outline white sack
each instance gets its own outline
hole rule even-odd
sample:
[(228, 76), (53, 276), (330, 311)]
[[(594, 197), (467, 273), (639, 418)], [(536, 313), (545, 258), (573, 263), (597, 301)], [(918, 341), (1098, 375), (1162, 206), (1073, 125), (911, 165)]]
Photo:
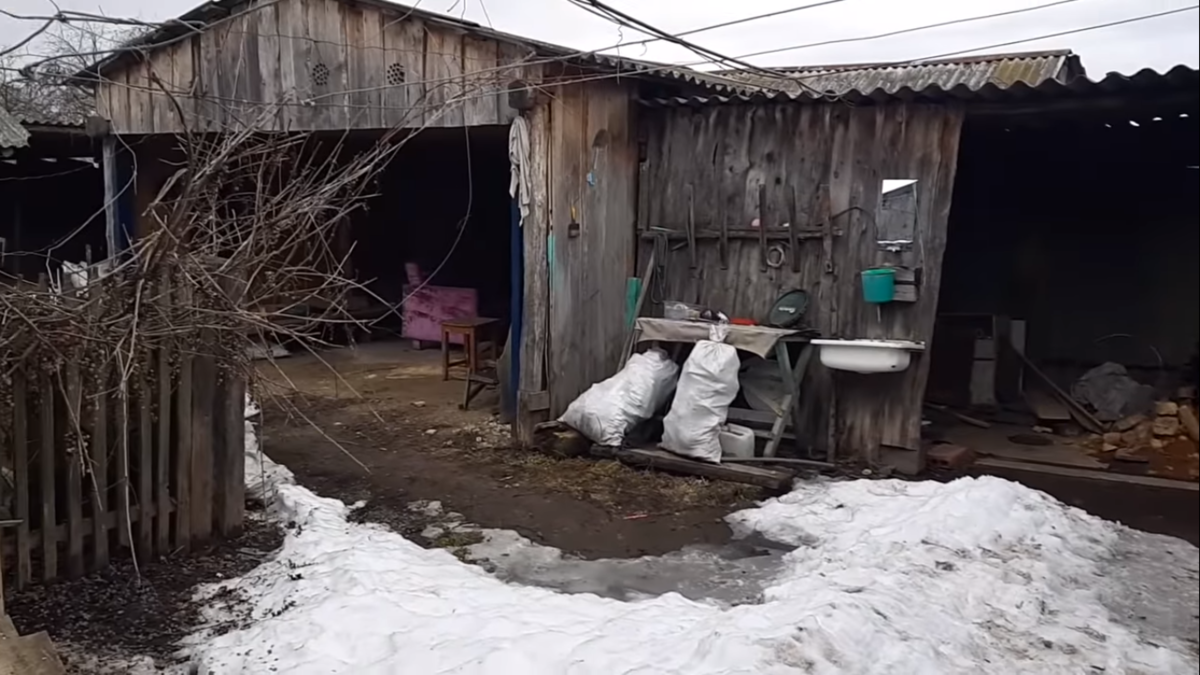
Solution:
[(674, 400), (664, 420), (664, 432), (661, 447), (677, 454), (717, 464), (721, 459), (720, 431), (727, 418), (728, 411), (739, 390), (738, 373), (740, 362), (736, 348), (722, 342), (728, 330), (726, 325), (715, 325), (710, 330), (710, 340), (697, 342), (692, 352), (682, 368)]
[(620, 446), (626, 433), (638, 423), (649, 419), (666, 401), (675, 387), (680, 368), (660, 349), (652, 349), (644, 353), (634, 354), (622, 370), (613, 376), (592, 386), (569, 405), (559, 421), (575, 429), (594, 442), (606, 446)]

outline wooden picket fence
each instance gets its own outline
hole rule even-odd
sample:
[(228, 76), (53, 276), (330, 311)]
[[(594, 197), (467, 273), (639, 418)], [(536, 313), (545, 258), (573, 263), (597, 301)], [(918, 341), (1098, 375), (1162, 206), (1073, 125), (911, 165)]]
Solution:
[(13, 368), (11, 397), (0, 397), (0, 458), (8, 475), (0, 484), (0, 508), (8, 509), (7, 527), (0, 527), (3, 581), (21, 588), (34, 582), (77, 577), (105, 568), (112, 557), (132, 554), (143, 560), (201, 547), (217, 536), (232, 537), (241, 532), (244, 514), (244, 381), (221, 370), (212, 357), (186, 353), (176, 348), (161, 348), (142, 355), (123, 388), (113, 368), (93, 368), (86, 357), (49, 368), (39, 362)]

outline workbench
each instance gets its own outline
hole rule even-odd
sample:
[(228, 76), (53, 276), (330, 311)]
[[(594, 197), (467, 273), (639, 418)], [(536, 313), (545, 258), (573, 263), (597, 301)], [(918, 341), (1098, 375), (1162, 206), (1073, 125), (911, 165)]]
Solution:
[[(785, 437), (797, 444), (797, 450), (801, 451), (796, 426), (801, 418), (802, 386), (813, 352), (811, 337), (800, 331), (760, 326), (729, 325), (725, 343), (742, 351), (746, 351), (766, 359), (773, 359), (778, 367), (783, 386), (783, 395), (779, 400), (767, 402), (772, 412), (731, 407), (727, 418), (729, 422), (770, 425), (770, 430), (752, 427), (756, 436), (767, 440), (762, 452), (764, 458), (774, 458)], [(640, 343), (694, 343), (709, 339), (710, 322), (641, 317), (635, 320), (630, 350), (624, 357), (627, 361)], [(832, 461), (790, 460), (824, 468), (833, 466)], [(790, 345), (800, 345), (799, 352), (793, 362)]]

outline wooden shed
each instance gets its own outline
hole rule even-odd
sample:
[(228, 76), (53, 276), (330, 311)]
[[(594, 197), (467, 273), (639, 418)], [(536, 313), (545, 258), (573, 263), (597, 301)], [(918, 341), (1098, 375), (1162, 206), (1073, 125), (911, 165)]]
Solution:
[[(1177, 294), (1196, 287), (1192, 248), (1163, 243), (1195, 241), (1196, 70), (1185, 67), (1089, 80), (1076, 55), (1062, 51), (973, 57), (957, 61), (790, 69), (795, 81), (752, 95), (647, 99), (640, 120), (648, 145), (638, 191), (645, 199), (639, 219), (641, 262), (648, 259), (657, 239), (668, 239), (654, 299), (694, 303), (759, 321), (783, 292), (801, 288), (812, 294), (808, 323), (825, 337), (914, 341), (925, 347), (901, 373), (862, 375), (810, 367), (800, 433), (802, 444), (870, 465), (890, 464), (920, 471), (924, 463), (922, 425), (931, 365), (941, 379), (936, 393), (963, 391), (962, 409), (1010, 412), (966, 429), (977, 433), (945, 436), (984, 454), (1105, 469), (1109, 460), (1091, 457), (1064, 431), (1035, 452), (1007, 440), (1048, 418), (1024, 399), (1023, 391), (1052, 392), (1065, 422), (1079, 422), (1084, 432), (1106, 430), (1065, 394), (1083, 373), (1108, 361), (1118, 362), (1163, 397), (1174, 399), (1180, 371), (1195, 363), (1196, 311)], [(898, 284), (894, 303), (865, 302), (860, 274), (872, 268), (894, 268)], [(1128, 257), (1135, 247), (1154, 260), (1152, 274)], [(1194, 397), (1194, 364), (1181, 389)], [(1131, 238), (1129, 222), (1145, 226)]]
[[(496, 236), (480, 247), (493, 257), (509, 248), (507, 126), (520, 114), (529, 122), (530, 213), (514, 236), (522, 238), (523, 261), (513, 265), (520, 277), (510, 291), (520, 296), (520, 309), (511, 318), (519, 354), (520, 417), (523, 429), (562, 410), (587, 385), (610, 374), (617, 364), (627, 319), (624, 286), (634, 273), (638, 163), (637, 98), (705, 94), (733, 91), (700, 73), (607, 56), (586, 54), (494, 31), (475, 24), (379, 0), (217, 0), (195, 9), (94, 66), (98, 112), (112, 123), (111, 175), (132, 171), (136, 196), (128, 231), (143, 232), (142, 210), (163, 180), (170, 136), (186, 131), (217, 132), (249, 126), (280, 132), (346, 133), (370, 140), (390, 128), (422, 129), (417, 141), (432, 146), (453, 141), (490, 154), (475, 164), (473, 172), (486, 171)], [(419, 209), (439, 200), (432, 185), (408, 201)], [(416, 182), (429, 172), (414, 167), (407, 176)], [(425, 163), (434, 165), (438, 151), (431, 150)]]

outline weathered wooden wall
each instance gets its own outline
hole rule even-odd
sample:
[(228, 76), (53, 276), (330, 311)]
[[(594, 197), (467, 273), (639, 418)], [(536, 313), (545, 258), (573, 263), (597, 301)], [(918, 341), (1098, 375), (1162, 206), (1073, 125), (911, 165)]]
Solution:
[(628, 278), (634, 274), (637, 163), (638, 159), (635, 109), (628, 83), (606, 80), (579, 86), (560, 87), (550, 100), (549, 247), (550, 348), (549, 355), (551, 413), (557, 416), (583, 389), (615, 373), (625, 333), (625, 289)]
[[(697, 231), (695, 268), (691, 267), (687, 247), (669, 253), (662, 289), (651, 294), (654, 300), (674, 299), (701, 303), (733, 315), (761, 320), (780, 293), (799, 287), (813, 294), (809, 322), (827, 336), (931, 341), (962, 117), (958, 109), (909, 104), (851, 107), (840, 104), (734, 105), (643, 111), (643, 128), (648, 144), (639, 190), (643, 196), (638, 227), (684, 231), (691, 210)], [(871, 462), (882, 445), (916, 449), (919, 443), (921, 401), (928, 370), (928, 359), (919, 358), (901, 374), (858, 376), (839, 372), (835, 379), (819, 365), (809, 371), (806, 433), (817, 446), (836, 445), (838, 454), (854, 453)], [(908, 253), (892, 254), (878, 249), (875, 221), (883, 179), (918, 179), (917, 242)], [(862, 302), (858, 272), (884, 263), (920, 269), (919, 301), (875, 307)], [(751, 225), (760, 218), (769, 247), (782, 246), (786, 254), (781, 267), (763, 267), (760, 231)], [(827, 212), (834, 215), (828, 248), (821, 236), (820, 194), (827, 193)], [(651, 246), (643, 236), (639, 259), (645, 261)], [(725, 256), (717, 233), (728, 232)], [(796, 231), (796, 251), (792, 251), (791, 229)]]
[(175, 133), (184, 129), (209, 130), (245, 126), (284, 130), (324, 130), (471, 126), (507, 124), (516, 113), (507, 103), (506, 85), (514, 79), (539, 80), (541, 67), (527, 63), (531, 51), (514, 43), (481, 38), (453, 25), (406, 15), (404, 9), (329, 0), (251, 0), (202, 32), (117, 63), (104, 70), (97, 92), (98, 113), (112, 120), (115, 134)]

